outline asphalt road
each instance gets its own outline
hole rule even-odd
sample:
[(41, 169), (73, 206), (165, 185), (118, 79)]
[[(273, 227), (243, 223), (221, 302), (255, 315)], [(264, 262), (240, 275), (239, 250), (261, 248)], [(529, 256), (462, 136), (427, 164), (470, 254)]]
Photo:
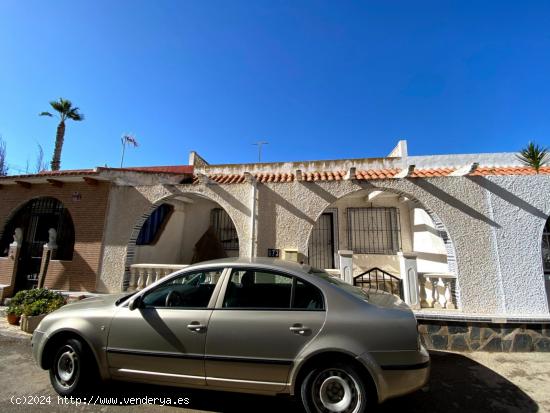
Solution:
[[(69, 401), (59, 400), (49, 384), (48, 373), (35, 365), (32, 359), (29, 338), (0, 334), (0, 412), (118, 412), (258, 412), (303, 412), (298, 401), (285, 397), (265, 397), (208, 391), (201, 391), (122, 383), (110, 383), (96, 393), (96, 405), (84, 404), (78, 405)], [(446, 413), (483, 412), (520, 412), (524, 413), (548, 411), (549, 405), (540, 406), (516, 385), (503, 376), (462, 354), (432, 352), (432, 374), (428, 389), (384, 403), (378, 408), (378, 412), (442, 412)], [(136, 404), (122, 398), (138, 398), (149, 397), (158, 399), (152, 404)], [(547, 373), (539, 386), (550, 389), (550, 378)], [(179, 406), (163, 406), (168, 400), (181, 402)], [(29, 399), (36, 404), (28, 404)], [(550, 362), (548, 356), (544, 362)], [(505, 357), (513, 358), (513, 354)]]

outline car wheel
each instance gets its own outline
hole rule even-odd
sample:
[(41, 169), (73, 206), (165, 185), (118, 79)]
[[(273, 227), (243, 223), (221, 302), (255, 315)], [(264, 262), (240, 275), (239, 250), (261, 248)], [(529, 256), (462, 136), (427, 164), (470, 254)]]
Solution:
[(81, 392), (86, 381), (85, 377), (89, 378), (94, 377), (95, 372), (92, 364), (84, 354), (82, 343), (76, 339), (68, 339), (60, 345), (54, 356), (50, 370), (50, 380), (56, 392), (63, 396), (68, 396), (77, 394)]
[(302, 383), (301, 388), (301, 397), (305, 408), (308, 413), (363, 413), (367, 411), (367, 406), (371, 406), (373, 401), (369, 395), (365, 384), (358, 373), (351, 365), (336, 363), (332, 366), (313, 369), (306, 377)]

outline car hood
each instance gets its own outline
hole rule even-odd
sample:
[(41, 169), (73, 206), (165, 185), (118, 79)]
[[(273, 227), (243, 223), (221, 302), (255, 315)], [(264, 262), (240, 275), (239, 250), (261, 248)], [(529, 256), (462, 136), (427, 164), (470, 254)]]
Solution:
[(115, 302), (120, 298), (128, 295), (128, 293), (121, 293), (119, 294), (109, 294), (87, 298), (73, 303), (68, 304), (62, 307), (55, 312), (92, 309), (102, 308), (114, 306)]

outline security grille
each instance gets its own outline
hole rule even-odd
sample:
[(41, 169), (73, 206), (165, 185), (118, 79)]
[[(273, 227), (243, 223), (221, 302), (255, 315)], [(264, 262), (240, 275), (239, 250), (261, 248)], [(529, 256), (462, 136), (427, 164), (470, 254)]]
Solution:
[(221, 208), (214, 208), (211, 212), (211, 225), (216, 233), (225, 250), (239, 250), (239, 242), (236, 229), (231, 219), (225, 210)]
[(354, 253), (365, 254), (396, 254), (401, 248), (400, 220), (398, 208), (382, 207), (373, 207), (371, 208), (347, 208), (348, 226), (348, 244), (350, 248)]
[(335, 268), (334, 263), (334, 246), (333, 213), (323, 213), (313, 227), (308, 249), (309, 263), (312, 267), (323, 269)]

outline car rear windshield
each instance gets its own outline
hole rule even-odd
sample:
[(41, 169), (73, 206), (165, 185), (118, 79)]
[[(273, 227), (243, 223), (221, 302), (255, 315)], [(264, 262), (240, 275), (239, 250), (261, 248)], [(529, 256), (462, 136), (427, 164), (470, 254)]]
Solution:
[(313, 275), (317, 276), (327, 281), (332, 284), (337, 286), (349, 293), (364, 301), (369, 301), (369, 294), (360, 288), (351, 285), (345, 282), (338, 278), (332, 276), (325, 271), (312, 267), (308, 272)]

